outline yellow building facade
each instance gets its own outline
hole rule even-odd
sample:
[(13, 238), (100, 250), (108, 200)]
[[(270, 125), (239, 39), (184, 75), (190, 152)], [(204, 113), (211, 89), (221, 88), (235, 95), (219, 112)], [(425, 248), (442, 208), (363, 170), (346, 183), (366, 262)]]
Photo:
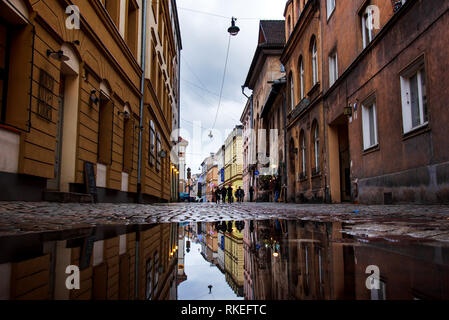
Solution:
[(243, 126), (236, 126), (230, 134), (225, 141), (225, 158), (224, 163), (225, 179), (224, 186), (227, 187), (231, 185), (233, 189), (233, 195), (235, 199), (235, 192), (240, 186), (243, 190), (243, 181), (242, 177), (243, 169), (243, 154), (242, 143), (243, 141), (242, 136)]
[[(115, 1), (93, 0), (58, 1), (0, 0), (0, 94), (1, 98), (0, 127), (0, 192), (2, 200), (81, 200), (77, 195), (86, 194), (85, 177), (85, 163), (92, 164), (96, 182), (98, 202), (133, 202), (139, 192), (152, 201), (168, 201), (170, 197), (170, 174), (172, 174), (169, 157), (162, 158), (160, 151), (165, 150), (168, 155), (172, 145), (170, 135), (173, 124), (172, 108), (177, 108), (179, 80), (179, 54), (181, 47), (175, 1), (161, 0), (156, 7), (153, 2), (142, 0), (119, 0)], [(150, 59), (152, 44), (148, 40), (143, 51), (143, 6), (147, 4), (147, 37), (153, 37), (157, 59)], [(150, 120), (154, 125), (154, 170), (143, 167), (139, 189), (139, 163), (149, 163), (151, 145)], [(143, 56), (146, 62), (145, 75), (146, 90), (142, 95)], [(140, 130), (142, 134), (142, 161), (139, 161), (139, 144)], [(141, 98), (145, 98), (145, 108), (141, 116)], [(163, 75), (153, 78), (149, 76), (151, 72)]]

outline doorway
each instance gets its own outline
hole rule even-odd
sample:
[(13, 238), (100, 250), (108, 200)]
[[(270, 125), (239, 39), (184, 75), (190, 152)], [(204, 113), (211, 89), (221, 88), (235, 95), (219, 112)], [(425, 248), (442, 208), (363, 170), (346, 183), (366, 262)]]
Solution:
[(329, 162), (330, 184), (331, 202), (336, 203), (347, 202), (351, 201), (351, 175), (349, 137), (347, 120), (346, 116), (342, 116), (328, 126), (329, 138), (328, 136), (329, 150)]
[(340, 175), (341, 202), (347, 202), (351, 201), (351, 189), (350, 166), (349, 139), (348, 132), (348, 125), (342, 125), (338, 127), (339, 151)]

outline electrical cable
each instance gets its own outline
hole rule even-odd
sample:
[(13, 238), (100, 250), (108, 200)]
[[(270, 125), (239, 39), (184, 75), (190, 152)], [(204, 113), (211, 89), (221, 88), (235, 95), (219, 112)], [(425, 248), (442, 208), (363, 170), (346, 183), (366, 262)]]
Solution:
[(222, 97), (225, 80), (228, 62), (229, 56), (230, 47), (231, 39), (231, 35), (229, 35), (228, 42), (226, 57), (225, 64), (222, 81), (220, 92), (220, 95), (217, 110), (215, 117), (214, 124), (213, 122), (212, 131), (215, 127), (218, 116), (221, 104)]

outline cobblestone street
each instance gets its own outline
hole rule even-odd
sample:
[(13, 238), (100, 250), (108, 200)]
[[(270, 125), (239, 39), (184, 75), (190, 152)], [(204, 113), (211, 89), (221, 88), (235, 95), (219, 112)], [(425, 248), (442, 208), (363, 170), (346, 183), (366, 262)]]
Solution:
[(406, 205), (384, 206), (368, 206), (347, 204), (333, 205), (250, 203), (237, 204), (187, 203), (160, 205), (114, 204), (66, 204), (42, 202), (38, 203), (18, 202), (2, 202), (0, 209), (0, 236), (14, 235), (37, 232), (47, 232), (87, 228), (95, 226), (116, 225), (131, 225), (178, 222), (208, 222), (238, 220), (293, 219), (326, 222), (340, 222), (344, 224), (342, 232), (362, 237), (387, 239), (391, 241), (407, 238), (412, 239), (423, 239), (449, 242), (449, 206), (428, 206)]

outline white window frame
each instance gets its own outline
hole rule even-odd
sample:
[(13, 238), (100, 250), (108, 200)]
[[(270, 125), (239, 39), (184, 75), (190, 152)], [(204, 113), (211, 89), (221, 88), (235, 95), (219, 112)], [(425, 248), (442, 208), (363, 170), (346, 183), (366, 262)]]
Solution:
[(315, 168), (316, 172), (318, 172), (320, 171), (320, 167), (319, 140), (320, 140), (319, 133), (319, 124), (317, 123), (315, 124), (314, 133), (314, 142), (313, 140), (314, 146), (314, 156)]
[(306, 174), (306, 145), (305, 132), (303, 132), (303, 134), (300, 147), (301, 149), (301, 161), (302, 159), (301, 167), (302, 173), (305, 178)]
[(301, 58), (300, 63), (300, 90), (301, 100), (305, 97), (304, 82), (304, 65), (303, 58)]
[(338, 58), (337, 53), (335, 50), (329, 57), (329, 85), (330, 87), (335, 83), (338, 78)]
[[(376, 101), (373, 97), (362, 104), (362, 123), (363, 141), (364, 149), (365, 151), (374, 147), (378, 146), (378, 140), (377, 117), (377, 110)], [(373, 107), (373, 121), (372, 125), (374, 126), (373, 130), (374, 138), (374, 143), (371, 143), (371, 124), (369, 114), (369, 110)]]
[(294, 90), (294, 82), (293, 73), (290, 78), (290, 96), (291, 110), (293, 111), (295, 107), (295, 103)]
[(327, 2), (327, 19), (329, 19), (333, 12), (334, 12), (336, 4), (336, 0), (329, 0), (325, 1)]
[[(422, 81), (424, 79), (427, 88), (427, 83), (426, 72), (425, 68), (424, 61), (420, 60), (406, 71), (400, 78), (401, 84), (402, 115), (403, 117), (403, 133), (405, 134), (422, 127), (428, 125), (428, 114), (424, 112), (424, 99)], [(411, 93), (411, 78), (416, 75), (417, 77), (418, 99), (419, 106), (418, 104), (420, 119), (419, 124), (413, 127), (413, 123), (411, 105), (410, 99)]]
[(312, 63), (313, 81), (313, 85), (316, 85), (318, 82), (318, 56), (316, 39), (314, 39), (312, 47)]
[[(362, 29), (363, 47), (363, 49), (367, 47), (369, 43), (371, 43), (374, 37), (373, 30), (372, 18), (370, 14), (370, 13), (363, 12), (361, 16)], [(367, 18), (369, 18), (368, 21), (368, 25), (367, 22)]]

